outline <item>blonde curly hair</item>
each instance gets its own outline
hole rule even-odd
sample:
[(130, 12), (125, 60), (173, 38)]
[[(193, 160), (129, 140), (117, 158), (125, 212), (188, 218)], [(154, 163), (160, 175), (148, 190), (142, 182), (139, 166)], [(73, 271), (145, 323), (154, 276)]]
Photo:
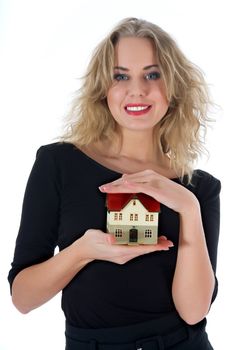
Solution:
[(171, 166), (182, 178), (187, 175), (190, 182), (192, 174), (194, 163), (205, 150), (204, 143), (207, 124), (211, 120), (208, 116), (208, 110), (211, 103), (208, 88), (201, 70), (186, 58), (172, 37), (157, 25), (141, 19), (133, 18), (126, 18), (120, 22), (102, 42), (96, 47), (83, 80), (83, 85), (78, 91), (73, 101), (70, 111), (67, 116), (66, 130), (61, 141), (69, 142), (81, 147), (103, 139), (112, 140), (115, 134), (116, 123), (109, 110), (106, 95), (113, 82), (114, 48), (121, 37), (131, 37), (148, 38), (153, 41), (158, 59), (162, 78), (164, 80), (169, 107), (166, 114), (159, 123), (159, 144), (163, 153), (168, 155), (171, 161)]

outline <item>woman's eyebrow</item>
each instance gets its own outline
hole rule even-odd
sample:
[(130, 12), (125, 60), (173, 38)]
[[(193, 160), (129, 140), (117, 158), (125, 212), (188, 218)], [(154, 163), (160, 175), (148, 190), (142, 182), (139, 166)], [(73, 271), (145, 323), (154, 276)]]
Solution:
[[(154, 65), (149, 65), (144, 67), (143, 70), (148, 70), (152, 68), (159, 68), (159, 65), (157, 64), (152, 64)], [(129, 69), (125, 67), (121, 66), (115, 66), (114, 69), (125, 71), (129, 71)]]
[(157, 64), (152, 64), (154, 65), (150, 65), (143, 68), (143, 70), (147, 70), (153, 68), (159, 68), (159, 65)]
[(115, 66), (114, 69), (122, 70), (125, 71), (129, 71), (129, 69), (121, 66)]

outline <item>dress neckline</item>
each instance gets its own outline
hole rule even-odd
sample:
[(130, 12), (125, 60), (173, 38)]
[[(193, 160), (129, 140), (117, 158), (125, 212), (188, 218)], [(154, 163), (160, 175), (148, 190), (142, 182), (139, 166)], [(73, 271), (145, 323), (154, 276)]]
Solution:
[[(123, 175), (123, 173), (110, 168), (101, 163), (90, 156), (84, 152), (74, 144), (72, 143), (70, 143), (75, 149), (76, 150), (80, 152), (83, 156), (84, 157), (94, 164), (108, 171), (121, 176)], [(179, 177), (175, 177), (171, 178), (167, 178), (173, 181), (179, 181), (182, 179)]]

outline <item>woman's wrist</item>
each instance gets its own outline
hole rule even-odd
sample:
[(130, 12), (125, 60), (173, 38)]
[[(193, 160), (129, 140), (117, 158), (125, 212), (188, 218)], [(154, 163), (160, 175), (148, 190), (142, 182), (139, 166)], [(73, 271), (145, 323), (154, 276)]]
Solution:
[(83, 267), (94, 260), (88, 256), (88, 249), (83, 235), (82, 237), (77, 240), (71, 245), (72, 247), (75, 251), (75, 253), (78, 259), (78, 267), (80, 267), (80, 265)]
[(200, 204), (197, 198), (193, 195), (192, 199), (181, 209), (179, 213), (181, 218), (186, 218), (188, 215), (188, 218), (195, 217), (199, 216), (200, 214)]
[(193, 244), (196, 248), (199, 244), (203, 245), (205, 240), (204, 233), (202, 222), (201, 212), (199, 203), (197, 200), (197, 204), (192, 205), (187, 207), (187, 210), (180, 213), (180, 236), (179, 243), (180, 245), (184, 245), (188, 244), (189, 246), (193, 246)]

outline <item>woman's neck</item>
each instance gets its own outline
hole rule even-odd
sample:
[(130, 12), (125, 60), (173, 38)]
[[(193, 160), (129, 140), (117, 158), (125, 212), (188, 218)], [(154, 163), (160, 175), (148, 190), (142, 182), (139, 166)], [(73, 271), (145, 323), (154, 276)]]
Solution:
[(159, 144), (153, 132), (154, 131), (139, 131), (141, 132), (126, 130), (121, 132), (121, 137), (116, 138), (115, 142), (111, 142), (106, 149), (107, 149), (109, 153), (113, 156), (127, 159), (137, 161), (140, 163), (148, 163), (158, 161), (159, 164), (164, 157), (164, 155), (159, 146)]

